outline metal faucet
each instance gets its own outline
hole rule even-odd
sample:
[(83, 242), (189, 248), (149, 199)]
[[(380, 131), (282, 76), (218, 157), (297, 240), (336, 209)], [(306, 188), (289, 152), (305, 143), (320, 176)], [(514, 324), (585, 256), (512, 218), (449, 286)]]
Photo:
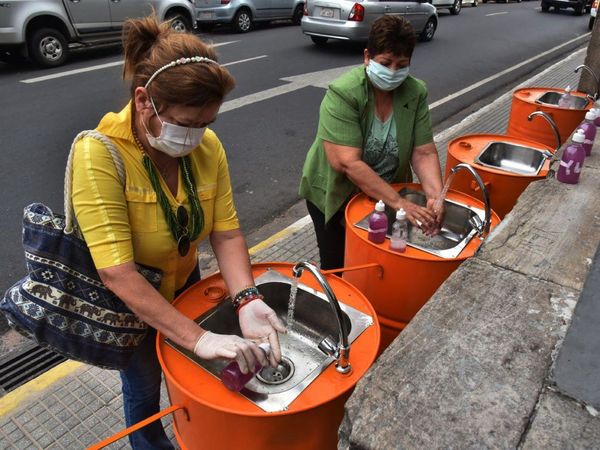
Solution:
[(536, 111), (531, 113), (528, 117), (528, 121), (532, 121), (534, 117), (539, 116), (543, 117), (547, 121), (554, 131), (557, 142), (555, 153), (560, 149), (562, 143), (560, 133), (556, 124), (550, 116), (550, 115), (542, 111)]
[(489, 194), (487, 189), (485, 186), (483, 181), (477, 172), (469, 165), (465, 163), (461, 163), (451, 168), (451, 174), (454, 174), (462, 169), (466, 170), (471, 173), (481, 189), (484, 201), (485, 209), (485, 218), (483, 224), (477, 215), (472, 222), (470, 219), (471, 224), (477, 230), (480, 237), (489, 232), (491, 223), (491, 211), (489, 199)]
[(349, 357), (350, 347), (348, 341), (348, 332), (345, 327), (341, 308), (337, 299), (333, 291), (323, 275), (315, 265), (306, 261), (297, 263), (292, 270), (294, 278), (300, 278), (305, 268), (312, 273), (323, 289), (334, 314), (338, 329), (338, 342), (337, 346), (326, 338), (318, 347), (323, 351), (336, 358), (336, 370), (341, 373), (345, 374), (350, 372), (351, 368), (349, 361)]
[(584, 64), (580, 65), (574, 69), (575, 74), (576, 73), (581, 69), (586, 69), (594, 78), (596, 82), (596, 91), (594, 94), (593, 98), (594, 100), (598, 98), (598, 94), (600, 90), (600, 80), (599, 78), (593, 70), (588, 66)]

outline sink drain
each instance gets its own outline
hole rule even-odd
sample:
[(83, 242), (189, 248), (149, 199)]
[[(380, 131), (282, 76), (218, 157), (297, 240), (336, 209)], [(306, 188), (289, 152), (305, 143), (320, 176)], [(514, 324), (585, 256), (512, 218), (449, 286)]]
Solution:
[(289, 380), (294, 375), (294, 366), (291, 360), (287, 357), (283, 356), (278, 366), (275, 368), (268, 366), (263, 368), (256, 376), (258, 380), (266, 384), (273, 385), (281, 384)]

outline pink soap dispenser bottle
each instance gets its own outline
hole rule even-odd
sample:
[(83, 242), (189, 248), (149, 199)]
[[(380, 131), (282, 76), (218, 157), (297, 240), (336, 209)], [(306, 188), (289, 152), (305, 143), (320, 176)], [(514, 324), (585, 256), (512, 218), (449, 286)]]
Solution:
[(584, 131), (585, 139), (583, 143), (583, 147), (587, 156), (590, 156), (596, 135), (596, 127), (595, 122), (596, 116), (596, 112), (593, 108), (585, 114), (584, 121), (579, 125), (578, 129)]
[(572, 143), (564, 150), (557, 174), (557, 180), (563, 183), (572, 184), (577, 184), (579, 180), (580, 174), (585, 158), (585, 151), (583, 147), (583, 143), (585, 139), (585, 135), (583, 131), (578, 129), (572, 137)]
[(388, 219), (385, 213), (385, 206), (384, 201), (380, 200), (376, 203), (374, 212), (369, 216), (368, 225), (368, 240), (377, 244), (383, 243), (385, 240), (388, 228)]
[[(236, 361), (231, 361), (221, 372), (219, 376), (224, 385), (230, 390), (236, 392), (241, 391), (246, 384), (262, 369), (262, 366), (257, 362), (255, 367), (250, 369), (246, 374), (242, 373), (241, 369)], [(268, 358), (271, 349), (269, 343), (261, 343), (258, 345), (262, 350)]]

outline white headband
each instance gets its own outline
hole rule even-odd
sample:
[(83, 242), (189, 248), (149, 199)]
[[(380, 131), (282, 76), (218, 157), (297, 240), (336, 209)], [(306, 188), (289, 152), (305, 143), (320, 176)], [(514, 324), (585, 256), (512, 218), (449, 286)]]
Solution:
[(153, 80), (156, 76), (165, 70), (176, 66), (183, 65), (191, 63), (196, 63), (207, 62), (219, 65), (216, 61), (206, 57), (196, 56), (191, 57), (186, 57), (180, 58), (165, 65), (160, 68), (154, 72), (147, 82), (144, 87), (147, 88), (148, 86)]

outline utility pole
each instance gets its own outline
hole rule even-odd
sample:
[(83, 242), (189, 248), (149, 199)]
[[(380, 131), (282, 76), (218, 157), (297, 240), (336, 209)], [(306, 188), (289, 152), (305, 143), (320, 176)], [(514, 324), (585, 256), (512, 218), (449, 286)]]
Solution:
[[(587, 66), (600, 78), (600, 20), (596, 18), (590, 41), (588, 45), (586, 57), (584, 63)], [(581, 73), (578, 87), (578, 91), (594, 95), (600, 87), (598, 83), (590, 73), (584, 69), (581, 69), (580, 73)]]

